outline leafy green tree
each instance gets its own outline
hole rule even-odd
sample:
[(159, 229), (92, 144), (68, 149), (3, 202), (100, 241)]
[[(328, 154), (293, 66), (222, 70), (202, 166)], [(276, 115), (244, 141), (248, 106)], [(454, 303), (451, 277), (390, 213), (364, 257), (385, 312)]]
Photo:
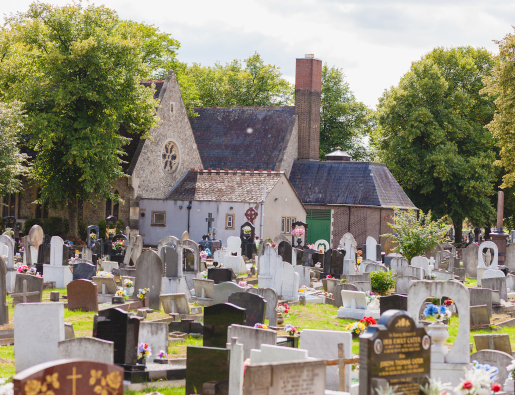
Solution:
[(260, 55), (256, 53), (244, 61), (245, 67), (239, 59), (223, 65), (218, 62), (213, 66), (206, 67), (195, 63), (187, 69), (186, 73), (190, 78), (191, 83), (194, 84), (198, 93), (199, 105), (204, 107), (255, 106), (289, 105), (293, 101), (293, 86), (283, 78), (279, 67), (264, 63)]
[(0, 102), (0, 191), (0, 197), (20, 191), (22, 187), (20, 176), (29, 174), (26, 165), (26, 156), (20, 152), (18, 145), (23, 127), (23, 117), (21, 107), (21, 103), (15, 101), (10, 103), (4, 103)]
[(369, 135), (374, 126), (373, 112), (362, 103), (357, 101), (344, 78), (343, 70), (333, 67), (329, 68), (326, 63), (322, 69), (322, 85), (320, 131), (320, 156), (323, 157), (338, 147), (350, 154), (356, 160), (364, 160), (368, 159), (368, 154), (364, 142), (364, 138)]
[[(121, 166), (122, 147), (129, 141), (117, 132), (122, 124), (128, 132), (139, 133), (150, 130), (156, 123), (153, 90), (140, 85), (140, 78), (150, 75), (148, 53), (141, 50), (141, 41), (131, 24), (122, 23), (114, 11), (104, 7), (84, 6), (80, 3), (59, 7), (41, 3), (32, 3), (27, 12), (11, 16), (2, 30), (3, 44), (8, 45), (5, 51), (6, 66), (0, 64), (0, 75), (11, 76), (3, 82), (9, 86), (8, 93), (17, 95), (25, 103), (23, 108), (26, 114), (25, 132), (29, 139), (28, 145), (37, 152), (31, 171), (32, 178), (43, 188), (38, 203), (45, 203), (68, 210), (70, 236), (77, 236), (77, 200), (93, 202), (100, 198), (120, 199), (111, 192), (111, 183), (124, 175)], [(16, 78), (4, 68), (14, 62), (26, 66)]]
[(494, 142), (492, 136), (485, 127), (492, 119), (494, 111), (493, 99), (479, 92), (483, 88), (482, 77), (491, 75), (495, 62), (486, 50), (466, 47), (448, 49), (437, 48), (417, 62), (413, 63), (410, 71), (403, 76), (398, 86), (386, 91), (380, 99), (377, 114), (378, 130), (372, 135), (372, 141), (381, 158), (417, 207), (427, 211), (431, 210), (438, 217), (449, 214), (454, 224), (457, 242), (461, 241), (462, 224), (465, 218), (473, 218), (476, 222), (490, 218), (494, 213), (489, 197), (493, 194), (496, 176), (493, 163), (495, 159)]

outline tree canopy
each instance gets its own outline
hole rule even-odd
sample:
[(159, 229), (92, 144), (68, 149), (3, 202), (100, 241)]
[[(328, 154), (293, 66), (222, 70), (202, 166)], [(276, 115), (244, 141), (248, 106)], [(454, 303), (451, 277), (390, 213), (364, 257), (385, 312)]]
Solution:
[(447, 49), (437, 48), (412, 65), (410, 71), (403, 76), (398, 86), (390, 88), (380, 99), (377, 114), (378, 130), (373, 135), (372, 142), (376, 147), (381, 158), (417, 207), (425, 211), (432, 210), (436, 216), (450, 215), (456, 230), (456, 241), (460, 242), (463, 219), (469, 218), (474, 224), (489, 219), (495, 214), (489, 198), (494, 192), (496, 173), (493, 165), (495, 157), (493, 137), (484, 126), (492, 120), (494, 109), (493, 99), (479, 92), (483, 88), (482, 77), (491, 75), (495, 62), (486, 50), (466, 47)]
[(374, 126), (373, 112), (362, 103), (356, 100), (348, 84), (344, 79), (344, 75), (342, 70), (335, 67), (328, 68), (327, 64), (322, 67), (322, 81), (320, 127), (320, 156), (322, 157), (331, 152), (337, 147), (341, 148), (352, 156), (354, 160), (364, 160), (368, 159), (367, 149), (364, 144), (364, 138), (369, 135)]
[[(135, 34), (135, 24), (122, 22), (115, 12), (102, 6), (76, 4), (59, 7), (41, 3), (33, 3), (27, 12), (10, 16), (1, 32), (3, 57), (0, 67), (4, 97), (18, 97), (24, 104), (23, 109), (27, 115), (24, 132), (28, 139), (28, 146), (37, 152), (30, 175), (42, 189), (39, 203), (48, 203), (53, 207), (68, 207), (71, 234), (76, 234), (76, 199), (92, 203), (99, 198), (119, 199), (111, 191), (111, 183), (124, 175), (121, 166), (122, 147), (129, 141), (118, 133), (121, 126), (131, 133), (145, 133), (156, 124), (154, 91), (141, 85), (140, 79), (151, 75), (152, 55), (142, 49), (145, 35)], [(17, 74), (11, 67), (18, 67)]]
[(21, 107), (21, 103), (15, 101), (10, 103), (4, 103), (0, 102), (0, 191), (0, 197), (20, 191), (22, 186), (20, 175), (27, 175), (28, 171), (26, 164), (25, 155), (20, 152), (18, 145), (23, 127), (23, 118)]
[(259, 54), (255, 53), (244, 61), (245, 66), (238, 59), (224, 65), (218, 62), (213, 66), (205, 66), (195, 63), (186, 70), (186, 74), (198, 93), (198, 105), (204, 107), (253, 106), (291, 105), (293, 101), (293, 86), (283, 78), (279, 67), (265, 63)]

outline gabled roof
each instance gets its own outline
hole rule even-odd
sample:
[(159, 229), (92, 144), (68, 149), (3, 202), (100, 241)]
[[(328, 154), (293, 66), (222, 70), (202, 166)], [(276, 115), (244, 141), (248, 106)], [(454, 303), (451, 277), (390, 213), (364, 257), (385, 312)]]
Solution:
[(356, 205), (406, 208), (415, 206), (384, 164), (368, 162), (345, 162), (296, 160), (293, 165), (289, 179), (300, 198), (303, 204), (314, 204), (323, 205), (327, 204), (346, 205)]
[(284, 172), (274, 171), (273, 172), (261, 171), (211, 170), (197, 170), (191, 169), (181, 178), (164, 199), (166, 200), (180, 200), (215, 201), (238, 202), (262, 202), (264, 189), (266, 186), (266, 195), (268, 195), (273, 188), (284, 174)]
[(217, 108), (194, 108), (198, 116), (189, 118), (204, 168), (213, 168), (279, 170), (283, 153), (290, 140), (296, 118), (294, 107), (284, 106), (275, 107), (239, 107)]

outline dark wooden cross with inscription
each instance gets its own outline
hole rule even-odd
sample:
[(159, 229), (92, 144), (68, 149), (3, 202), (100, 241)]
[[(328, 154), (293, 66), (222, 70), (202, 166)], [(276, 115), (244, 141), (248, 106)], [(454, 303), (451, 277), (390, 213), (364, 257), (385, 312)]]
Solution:
[(36, 296), (40, 294), (40, 292), (38, 291), (31, 292), (27, 292), (27, 280), (23, 280), (23, 289), (22, 293), (15, 294), (11, 294), (11, 296), (13, 299), (18, 298), (23, 298), (23, 303), (27, 303), (27, 300), (28, 296)]
[(211, 236), (212, 222), (214, 222), (214, 217), (213, 219), (212, 213), (208, 213), (208, 217), (206, 218), (206, 222), (208, 222), (208, 234), (209, 240), (211, 240)]

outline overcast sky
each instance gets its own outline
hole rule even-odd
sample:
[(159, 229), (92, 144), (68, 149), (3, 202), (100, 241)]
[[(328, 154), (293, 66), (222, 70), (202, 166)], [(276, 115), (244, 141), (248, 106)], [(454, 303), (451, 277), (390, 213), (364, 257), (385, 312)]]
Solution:
[[(164, 31), (173, 35), (182, 45), (178, 55), (181, 61), (212, 65), (216, 60), (225, 63), (237, 58), (243, 60), (257, 50), (266, 62), (279, 66), (287, 79), (294, 83), (295, 58), (311, 53), (329, 65), (342, 68), (356, 98), (374, 109), (383, 91), (398, 83), (403, 74), (409, 70), (411, 63), (438, 46), (448, 47), (470, 45), (496, 52), (497, 48), (492, 40), (501, 39), (513, 30), (515, 23), (515, 1), (394, 0), (352, 1), (312, 0), (211, 0), (184, 1), (168, 0), (106, 0), (93, 2), (115, 9), (124, 18), (157, 25)], [(2, 13), (25, 11), (31, 0), (0, 0)], [(66, 5), (71, 0), (52, 0), (53, 4)]]

